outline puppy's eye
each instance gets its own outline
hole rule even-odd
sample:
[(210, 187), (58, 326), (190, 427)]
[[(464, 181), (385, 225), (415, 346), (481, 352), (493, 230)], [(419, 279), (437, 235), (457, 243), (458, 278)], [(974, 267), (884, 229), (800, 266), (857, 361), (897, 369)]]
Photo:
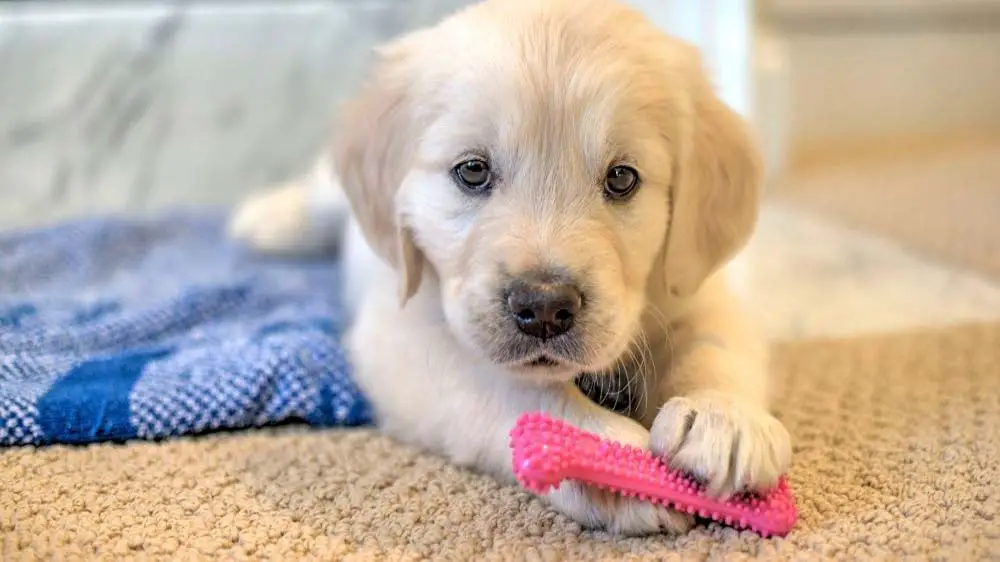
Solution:
[(485, 193), (489, 191), (492, 186), (493, 176), (488, 164), (484, 159), (474, 158), (462, 162), (455, 167), (452, 171), (454, 177), (461, 187), (466, 190), (475, 193)]
[(634, 193), (639, 184), (639, 177), (637, 171), (631, 167), (619, 165), (610, 168), (605, 179), (605, 193), (608, 198), (619, 200), (627, 198)]

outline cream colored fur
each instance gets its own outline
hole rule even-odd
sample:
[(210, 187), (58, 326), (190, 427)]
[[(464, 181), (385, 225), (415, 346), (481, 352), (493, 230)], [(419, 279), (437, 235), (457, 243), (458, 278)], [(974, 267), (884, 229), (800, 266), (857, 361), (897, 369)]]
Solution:
[[(360, 384), (373, 403), (381, 430), (395, 438), (512, 482), (507, 433), (520, 413), (539, 408), (597, 433), (655, 451), (705, 479), (717, 495), (771, 486), (790, 462), (790, 435), (770, 413), (766, 346), (729, 293), (723, 278), (726, 263), (745, 244), (755, 225), (761, 178), (759, 155), (740, 118), (715, 96), (693, 47), (661, 33), (635, 11), (611, 0), (487, 0), (384, 46), (369, 82), (346, 109), (330, 158), (322, 157), (310, 176), (247, 200), (232, 219), (232, 235), (265, 252), (299, 252), (340, 242), (347, 273), (346, 298), (353, 320), (345, 339)], [(551, 265), (573, 273), (587, 289), (587, 317), (574, 328), (577, 347), (557, 351), (558, 367), (526, 366), (531, 357), (512, 354), (498, 289), (503, 277)], [(686, 530), (691, 524), (689, 516), (569, 483), (547, 496), (553, 507), (583, 524), (628, 534)], [(595, 406), (572, 382), (578, 372), (605, 373), (622, 368), (640, 391), (639, 406), (629, 418)], [(499, 180), (490, 196), (471, 196), (456, 187), (450, 169), (469, 153), (487, 153)], [(602, 196), (602, 180), (610, 164), (624, 161), (637, 168), (643, 183), (630, 202), (612, 202)]]

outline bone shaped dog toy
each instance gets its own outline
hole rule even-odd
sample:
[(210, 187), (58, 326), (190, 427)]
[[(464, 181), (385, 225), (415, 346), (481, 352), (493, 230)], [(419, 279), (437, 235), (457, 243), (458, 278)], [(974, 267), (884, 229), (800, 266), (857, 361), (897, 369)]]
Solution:
[(678, 511), (696, 515), (740, 529), (749, 529), (765, 537), (786, 535), (796, 523), (798, 512), (786, 477), (782, 476), (775, 488), (763, 495), (743, 494), (724, 500), (713, 499), (706, 494), (702, 485), (688, 475), (673, 469), (661, 458), (645, 450), (604, 439), (541, 413), (522, 414), (510, 434), (514, 474), (523, 487), (537, 494), (543, 494), (556, 487), (564, 480), (572, 480), (645, 501), (651, 501)]

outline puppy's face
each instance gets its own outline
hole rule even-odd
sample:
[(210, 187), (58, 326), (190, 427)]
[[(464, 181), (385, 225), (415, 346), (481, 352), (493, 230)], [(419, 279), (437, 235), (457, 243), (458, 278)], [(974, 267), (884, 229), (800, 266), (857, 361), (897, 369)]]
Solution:
[[(379, 75), (358, 103), (337, 160), (348, 197), (372, 246), (401, 271), (405, 294), (415, 292), (421, 271), (437, 277), (446, 318), (456, 338), (470, 349), (516, 373), (543, 379), (568, 379), (583, 371), (601, 371), (613, 366), (636, 337), (649, 293), (663, 287), (679, 295), (690, 291), (749, 234), (755, 203), (742, 195), (714, 210), (721, 215), (680, 218), (679, 213), (698, 214), (708, 193), (680, 194), (677, 187), (685, 175), (695, 182), (698, 132), (699, 99), (697, 76), (689, 49), (660, 35), (637, 14), (610, 1), (553, 1), (548, 3), (486, 2), (389, 47)], [(724, 136), (716, 150), (734, 154), (727, 183), (748, 183), (738, 176), (754, 172), (749, 147), (728, 147)], [(719, 221), (733, 221), (714, 232), (701, 232)], [(684, 238), (673, 250), (667, 233)], [(699, 167), (706, 173), (720, 164), (704, 161)], [(723, 185), (714, 196), (735, 191)], [(749, 207), (750, 213), (732, 211), (741, 205)], [(714, 99), (713, 111), (727, 111)]]
[[(493, 65), (472, 63), (450, 79), (449, 87), (457, 94), (447, 100), (447, 111), (426, 128), (414, 166), (403, 182), (401, 202), (419, 246), (439, 278), (445, 314), (457, 338), (499, 364), (528, 375), (567, 377), (585, 370), (603, 370), (622, 354), (635, 333), (645, 301), (646, 284), (666, 234), (669, 220), (668, 203), (672, 153), (669, 143), (643, 111), (643, 91), (630, 91), (627, 66), (610, 70), (572, 53), (521, 52), (493, 55)], [(551, 66), (544, 64), (546, 56), (564, 57)]]

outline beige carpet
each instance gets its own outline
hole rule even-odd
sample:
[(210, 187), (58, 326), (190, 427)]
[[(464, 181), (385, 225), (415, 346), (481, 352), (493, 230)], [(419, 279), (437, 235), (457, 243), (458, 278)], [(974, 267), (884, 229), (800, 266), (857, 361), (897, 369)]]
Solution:
[(854, 226), (892, 239), (938, 262), (949, 263), (1000, 280), (1000, 139), (988, 138), (976, 142), (939, 147), (933, 150), (914, 150), (880, 157), (876, 147), (871, 147), (872, 158), (855, 157), (805, 165), (783, 180), (774, 195), (777, 199), (791, 202)]
[(615, 539), (600, 533), (585, 533), (522, 492), (449, 467), (439, 460), (397, 446), (366, 431), (309, 432), (300, 429), (236, 434), (155, 444), (14, 450), (0, 453), (0, 560), (58, 559), (485, 560), (652, 560), (760, 557), (786, 559), (1000, 559), (1000, 326), (968, 326), (919, 334), (787, 345), (777, 350), (776, 367), (783, 381), (780, 415), (794, 435), (796, 446), (791, 478), (801, 507), (801, 522), (787, 539), (761, 540), (754, 535), (716, 527), (700, 528), (681, 538)]

